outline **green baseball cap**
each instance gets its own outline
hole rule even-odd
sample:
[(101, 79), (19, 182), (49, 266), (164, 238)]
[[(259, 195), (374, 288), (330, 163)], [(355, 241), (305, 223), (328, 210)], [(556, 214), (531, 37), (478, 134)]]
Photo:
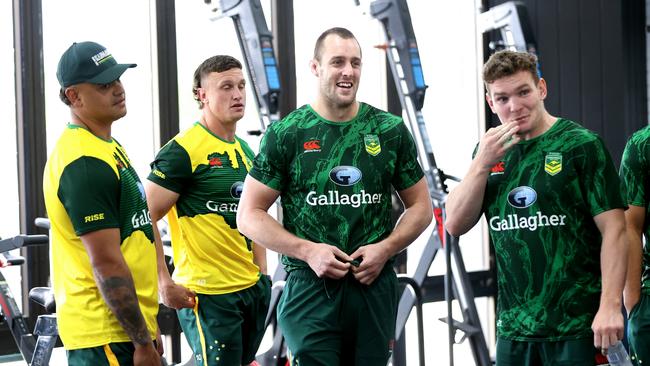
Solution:
[(136, 64), (118, 64), (109, 51), (103, 46), (94, 42), (75, 42), (64, 52), (59, 61), (57, 69), (57, 78), (62, 88), (85, 82), (96, 84), (107, 84), (116, 80), (129, 68), (136, 67)]

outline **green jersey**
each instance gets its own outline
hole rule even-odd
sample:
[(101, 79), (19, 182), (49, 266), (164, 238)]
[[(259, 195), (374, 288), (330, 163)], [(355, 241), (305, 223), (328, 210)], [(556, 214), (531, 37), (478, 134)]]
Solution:
[(487, 182), (483, 205), (496, 255), (498, 278), (498, 312), (497, 329), (500, 337), (513, 340), (541, 340), (552, 341), (592, 337), (590, 326), (599, 306), (600, 290), (600, 263), (601, 235), (592, 217), (608, 210), (625, 207), (621, 196), (618, 175), (611, 159), (601, 139), (594, 133), (569, 120), (559, 119), (550, 129), (540, 136), (517, 144), (491, 170)]
[(620, 175), (625, 187), (624, 191), (628, 205), (644, 207), (646, 218), (644, 222), (643, 232), (645, 236), (646, 242), (643, 252), (642, 285), (642, 293), (650, 295), (650, 245), (647, 244), (650, 240), (650, 213), (650, 160), (650, 125), (633, 134), (627, 144), (623, 154), (620, 170)]
[[(280, 191), (283, 211), (283, 225), (289, 232), (313, 242), (333, 245), (350, 254), (363, 245), (377, 242), (388, 236), (392, 230), (391, 213), (391, 187), (399, 191), (411, 187), (423, 177), (423, 173), (417, 161), (416, 147), (401, 118), (360, 102), (359, 112), (353, 120), (345, 122), (333, 122), (325, 120), (307, 105), (296, 110), (279, 122), (272, 124), (261, 141), (260, 150), (249, 173), (252, 177), (275, 190)], [(287, 270), (308, 266), (304, 262), (284, 256), (283, 261)]]
[(259, 267), (253, 262), (252, 243), (237, 230), (236, 215), (245, 177), (252, 164), (253, 153), (247, 143), (235, 136), (234, 142), (224, 141), (197, 121), (193, 126), (178, 134), (162, 148), (151, 165), (152, 170), (147, 179), (180, 195), (168, 215), (175, 265), (174, 277), (175, 281), (201, 294), (224, 294), (236, 292), (255, 285), (259, 277)]

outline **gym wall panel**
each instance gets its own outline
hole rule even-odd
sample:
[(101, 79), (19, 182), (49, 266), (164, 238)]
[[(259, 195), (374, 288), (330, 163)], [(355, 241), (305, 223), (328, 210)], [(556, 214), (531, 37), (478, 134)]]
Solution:
[[(645, 0), (612, 1), (608, 0), (521, 0), (527, 7), (532, 27), (537, 43), (543, 77), (547, 80), (549, 94), (545, 103), (551, 114), (575, 120), (603, 137), (616, 164), (618, 164), (627, 138), (636, 130), (647, 124), (647, 101), (645, 23)], [(482, 3), (488, 8), (506, 2), (502, 0), (486, 0)]]

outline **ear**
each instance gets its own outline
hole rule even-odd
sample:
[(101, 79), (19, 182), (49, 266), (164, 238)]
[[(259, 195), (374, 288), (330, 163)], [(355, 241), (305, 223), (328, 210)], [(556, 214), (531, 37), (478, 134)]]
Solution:
[(545, 79), (541, 78), (540, 78), (537, 86), (540, 93), (540, 96), (543, 101), (547, 96), (547, 85)]
[(319, 77), (319, 68), (320, 66), (318, 61), (314, 59), (310, 60), (310, 69), (313, 75), (317, 77)]
[(197, 96), (199, 101), (204, 102), (205, 102), (207, 98), (206, 96), (206, 92), (204, 88), (201, 87), (197, 89)]
[(78, 90), (74, 87), (73, 86), (71, 87), (67, 87), (64, 91), (65, 96), (66, 96), (71, 103), (71, 105), (80, 106), (78, 103), (82, 103), (81, 102)]
[(494, 104), (492, 99), (489, 94), (489, 91), (487, 91), (485, 95), (486, 101), (488, 104), (492, 112), (496, 114), (496, 112), (494, 108)]

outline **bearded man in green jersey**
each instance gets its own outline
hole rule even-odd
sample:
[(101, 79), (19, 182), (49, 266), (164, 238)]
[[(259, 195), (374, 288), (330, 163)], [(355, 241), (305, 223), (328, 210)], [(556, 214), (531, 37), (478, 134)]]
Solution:
[(61, 100), (70, 108), (71, 120), (57, 142), (45, 166), (43, 185), (45, 202), (51, 225), (52, 282), (57, 306), (57, 318), (59, 333), (66, 349), (69, 365), (160, 365), (161, 359), (152, 341), (157, 333), (158, 292), (156, 271), (155, 224), (151, 222), (143, 187), (123, 148), (111, 134), (112, 124), (126, 115), (125, 91), (120, 78), (127, 68), (135, 67), (135, 64), (119, 64), (105, 47), (93, 42), (79, 42), (70, 46), (60, 58), (57, 71)]
[[(289, 275), (278, 308), (278, 319), (286, 340), (292, 365), (386, 365), (393, 343), (398, 296), (396, 276), (392, 268), (392, 257), (411, 243), (431, 223), (432, 209), (425, 178), (417, 160), (415, 144), (402, 119), (356, 100), (362, 65), (360, 44), (348, 29), (332, 27), (318, 38), (310, 65), (312, 74), (318, 78), (318, 96), (312, 104), (303, 106), (269, 127), (261, 143), (260, 151), (246, 180), (237, 219), (239, 229), (255, 242), (283, 254), (282, 261)], [(406, 208), (396, 227), (391, 224), (391, 188), (396, 189)], [(283, 209), (283, 226), (274, 220), (266, 211), (280, 195)]]
[(247, 365), (253, 362), (264, 332), (264, 323), (270, 300), (270, 281), (264, 274), (266, 270), (265, 249), (251, 242), (237, 230), (236, 213), (244, 179), (252, 165), (253, 153), (245, 141), (236, 136), (236, 124), (244, 115), (246, 100), (246, 84), (241, 63), (231, 56), (218, 55), (205, 59), (194, 73), (193, 94), (201, 110), (201, 118), (162, 147), (152, 164), (146, 188), (152, 219), (157, 221), (166, 214), (170, 224), (175, 266), (173, 281), (162, 261), (163, 255), (159, 253), (159, 273), (162, 298), (165, 304), (177, 309), (182, 329), (193, 351), (195, 365), (221, 365), (226, 366)]
[(508, 51), (501, 51), (491, 56), (484, 66), (483, 75), (486, 88), (486, 99), (492, 111), (498, 115), (502, 125), (488, 130), (479, 143), (468, 173), (460, 184), (450, 193), (447, 203), (447, 230), (456, 237), (470, 230), (484, 212), (495, 251), (498, 277), (497, 365), (537, 365), (541, 364), (594, 365), (598, 355), (623, 337), (623, 320), (621, 305), (627, 254), (623, 211), (626, 206), (621, 196), (618, 176), (609, 154), (600, 137), (572, 121), (550, 115), (544, 107), (547, 89), (545, 80), (538, 76), (536, 58), (531, 54)]
[[(629, 315), (628, 330), (628, 337), (631, 359), (635, 365), (641, 365), (650, 362), (650, 247), (649, 243), (650, 237), (650, 175), (650, 127), (645, 127), (632, 135), (627, 144), (623, 154), (620, 170), (620, 176), (625, 186), (624, 192), (629, 207), (625, 214), (627, 231), (629, 243), (628, 271), (624, 293), (624, 303)], [(641, 240), (645, 235), (645, 246)]]

